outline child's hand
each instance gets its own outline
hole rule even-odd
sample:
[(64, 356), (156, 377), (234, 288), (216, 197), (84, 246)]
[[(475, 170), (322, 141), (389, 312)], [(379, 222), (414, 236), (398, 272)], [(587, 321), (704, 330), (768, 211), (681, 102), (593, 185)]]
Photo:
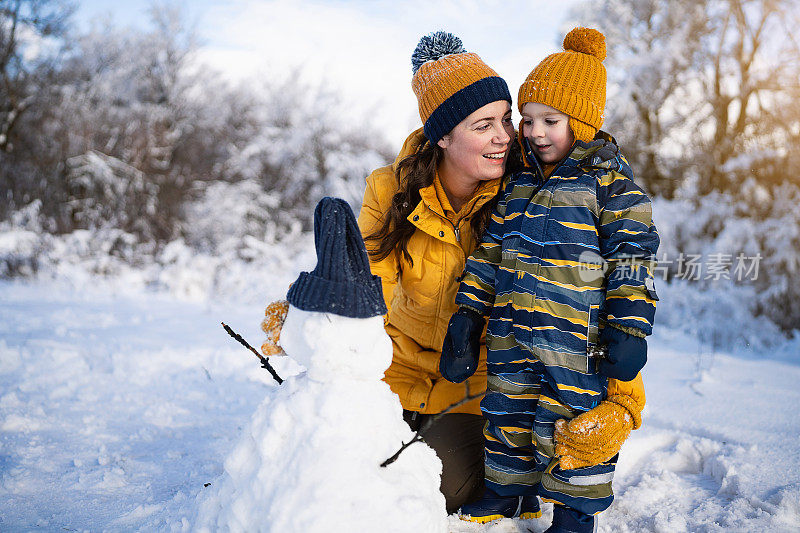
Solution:
[(617, 379), (621, 381), (629, 381), (635, 378), (646, 362), (647, 358), (647, 343), (645, 338), (632, 335), (615, 327), (608, 325), (600, 332), (597, 345), (606, 344), (608, 348), (608, 355), (599, 361), (598, 369), (600, 373), (608, 377)]
[(460, 383), (473, 375), (477, 368), (480, 352), (480, 340), (485, 322), (485, 318), (472, 309), (462, 307), (453, 314), (449, 322), (447, 332), (443, 344), (439, 367), (439, 371), (446, 380), (455, 383)]
[(629, 410), (627, 404), (633, 401), (628, 396), (615, 395), (602, 402), (596, 407), (568, 421), (563, 419), (555, 421), (555, 454), (560, 457), (559, 464), (562, 469), (572, 469), (597, 465), (608, 460), (618, 453), (622, 445), (629, 435), (633, 427), (640, 425), (640, 421), (637, 408)]
[(266, 356), (280, 355), (284, 353), (279, 344), (280, 338), (280, 333), (288, 311), (288, 301), (281, 300), (270, 303), (265, 311), (265, 317), (261, 324), (261, 329), (267, 334), (267, 338), (261, 346), (261, 352)]

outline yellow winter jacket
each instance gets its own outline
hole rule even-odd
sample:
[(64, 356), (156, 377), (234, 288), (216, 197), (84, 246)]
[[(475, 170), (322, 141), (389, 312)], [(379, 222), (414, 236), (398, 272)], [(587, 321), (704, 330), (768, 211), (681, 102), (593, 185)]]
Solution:
[[(478, 370), (466, 383), (454, 384), (442, 378), (438, 368), (442, 345), (450, 317), (457, 309), (454, 300), (467, 257), (478, 247), (470, 225), (470, 218), (499, 191), (500, 179), (482, 182), (473, 197), (456, 214), (451, 208), (437, 179), (433, 184), (420, 190), (421, 200), (408, 218), (417, 228), (407, 245), (413, 264), (393, 253), (378, 262), (370, 258), (372, 273), (381, 277), (384, 297), (387, 307), (386, 330), (393, 343), (393, 361), (385, 373), (385, 380), (399, 397), (404, 409), (426, 413), (438, 413), (465, 397), (467, 382), (470, 394), (483, 393), (486, 388), (486, 347), (482, 345)], [(395, 171), (400, 160), (416, 151), (426, 139), (419, 128), (408, 137), (394, 163), (373, 171), (368, 177), (358, 224), (364, 237), (377, 230), (399, 185)], [(608, 394), (630, 395), (642, 409), (645, 399), (641, 375), (629, 383), (610, 380)], [(456, 408), (450, 412), (481, 414), (477, 399)]]

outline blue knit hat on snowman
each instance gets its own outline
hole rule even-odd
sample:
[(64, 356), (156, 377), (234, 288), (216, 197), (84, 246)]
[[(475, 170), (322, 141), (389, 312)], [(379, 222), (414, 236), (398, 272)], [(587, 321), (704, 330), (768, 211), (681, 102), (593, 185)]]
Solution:
[(317, 265), (312, 272), (302, 272), (287, 293), (287, 302), (301, 310), (330, 313), (351, 318), (367, 318), (386, 314), (387, 310), (383, 297), (380, 276), (372, 275), (365, 246), (353, 212), (348, 203), (338, 198), (325, 197), (317, 204), (314, 215), (314, 230)]

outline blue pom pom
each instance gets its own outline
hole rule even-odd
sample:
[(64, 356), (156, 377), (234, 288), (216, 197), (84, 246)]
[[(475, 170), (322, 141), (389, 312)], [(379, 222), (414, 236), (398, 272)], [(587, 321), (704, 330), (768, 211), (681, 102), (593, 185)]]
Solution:
[(444, 31), (438, 31), (422, 37), (412, 55), (412, 73), (416, 73), (422, 64), (428, 61), (434, 61), (446, 55), (462, 53), (466, 52), (460, 39), (452, 34)]

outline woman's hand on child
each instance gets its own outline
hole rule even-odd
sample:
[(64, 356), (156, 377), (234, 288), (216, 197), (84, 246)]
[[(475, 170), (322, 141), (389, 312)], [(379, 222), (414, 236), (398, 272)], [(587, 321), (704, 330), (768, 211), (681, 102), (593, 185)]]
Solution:
[(267, 338), (261, 346), (261, 352), (266, 356), (280, 355), (284, 353), (279, 343), (280, 339), (280, 333), (288, 311), (288, 302), (284, 300), (279, 300), (268, 305), (265, 311), (265, 317), (262, 321), (261, 326), (262, 331), (267, 334)]
[(555, 421), (555, 455), (560, 457), (559, 464), (562, 469), (572, 469), (597, 465), (608, 460), (618, 453), (622, 445), (629, 435), (632, 429), (639, 427), (641, 420), (638, 407), (630, 397), (622, 395), (614, 395), (603, 401), (596, 407), (568, 421), (563, 419)]
[(600, 333), (598, 340), (598, 345), (606, 344), (608, 348), (608, 355), (599, 361), (598, 371), (607, 377), (617, 379), (621, 381), (629, 381), (635, 378), (646, 362), (647, 358), (647, 343), (644, 337), (636, 336), (608, 324)]
[(462, 307), (451, 316), (442, 349), (439, 366), (439, 371), (446, 380), (455, 383), (460, 383), (473, 375), (477, 368), (480, 351), (480, 340), (485, 322), (485, 318), (472, 309)]

